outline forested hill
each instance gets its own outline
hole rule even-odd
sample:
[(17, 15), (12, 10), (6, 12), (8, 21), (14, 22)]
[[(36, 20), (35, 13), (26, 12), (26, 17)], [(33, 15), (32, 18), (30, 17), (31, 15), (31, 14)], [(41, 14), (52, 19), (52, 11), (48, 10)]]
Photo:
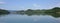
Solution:
[(8, 10), (0, 9), (0, 14), (9, 14), (9, 11)]

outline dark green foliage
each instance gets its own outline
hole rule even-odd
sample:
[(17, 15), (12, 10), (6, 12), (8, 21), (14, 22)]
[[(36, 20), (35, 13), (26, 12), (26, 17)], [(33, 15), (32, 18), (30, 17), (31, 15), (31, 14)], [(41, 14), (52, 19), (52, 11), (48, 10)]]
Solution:
[(53, 9), (47, 10), (46, 9), (45, 13), (55, 13), (60, 12), (60, 7), (54, 7)]
[(52, 16), (56, 18), (60, 17), (60, 14), (51, 14)]
[(10, 13), (6, 10), (4, 10), (0, 9), (0, 14), (7, 14)]
[(51, 15), (54, 17), (60, 17), (60, 7), (54, 7), (53, 9), (47, 10), (45, 12), (46, 14)]
[(52, 10), (56, 12), (60, 12), (60, 7), (56, 7), (52, 9)]
[(45, 14), (50, 15), (54, 17), (60, 17), (60, 7), (55, 7), (52, 9), (44, 10), (46, 9), (42, 10), (35, 10), (29, 9), (24, 11), (24, 10), (17, 12), (19, 13), (26, 14), (30, 16), (32, 15), (36, 15)]
[(29, 9), (25, 11), (25, 14), (40, 14), (41, 13), (40, 10), (33, 10)]

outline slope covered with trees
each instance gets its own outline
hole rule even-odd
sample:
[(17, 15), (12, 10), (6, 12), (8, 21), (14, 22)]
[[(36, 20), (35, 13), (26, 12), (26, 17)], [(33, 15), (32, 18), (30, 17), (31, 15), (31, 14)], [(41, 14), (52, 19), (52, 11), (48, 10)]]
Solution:
[(1, 9), (0, 10), (0, 14), (9, 14), (9, 11)]

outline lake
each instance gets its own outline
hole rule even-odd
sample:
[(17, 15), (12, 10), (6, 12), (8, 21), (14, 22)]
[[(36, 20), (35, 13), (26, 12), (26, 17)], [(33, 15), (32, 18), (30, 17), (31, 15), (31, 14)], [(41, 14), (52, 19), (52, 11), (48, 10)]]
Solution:
[(0, 15), (0, 23), (60, 23), (60, 17), (57, 18), (50, 15), (26, 15), (14, 14), (9, 14), (7, 15)]

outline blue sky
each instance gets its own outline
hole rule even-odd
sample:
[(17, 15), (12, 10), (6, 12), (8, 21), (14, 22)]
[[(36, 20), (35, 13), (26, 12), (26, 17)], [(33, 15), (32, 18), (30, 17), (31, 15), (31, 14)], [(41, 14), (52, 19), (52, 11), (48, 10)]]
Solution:
[(0, 0), (0, 7), (1, 9), (14, 10), (20, 10), (33, 9), (50, 9), (54, 7), (60, 7), (60, 0)]

